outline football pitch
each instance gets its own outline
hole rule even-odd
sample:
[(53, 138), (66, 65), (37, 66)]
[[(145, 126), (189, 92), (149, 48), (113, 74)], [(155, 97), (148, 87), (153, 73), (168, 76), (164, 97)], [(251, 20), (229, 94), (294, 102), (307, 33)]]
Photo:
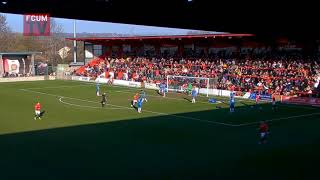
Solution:
[[(49, 81), (9, 83), (0, 83), (0, 179), (136, 179), (195, 179), (199, 180), (208, 179), (309, 179), (318, 175), (318, 166), (320, 159), (320, 108), (279, 104), (277, 111), (273, 111), (270, 103), (263, 103), (256, 107), (252, 101), (241, 99), (236, 99), (236, 108), (234, 113), (229, 113), (228, 98), (216, 97), (222, 103), (210, 104), (207, 97), (200, 97), (195, 104), (191, 104), (191, 98), (183, 94), (171, 93), (165, 98), (161, 97), (155, 90), (146, 90), (148, 102), (143, 103), (141, 115), (129, 105), (134, 94), (141, 89), (106, 85), (101, 85), (100, 91), (107, 94), (108, 103), (103, 109), (100, 104), (101, 97), (95, 96), (95, 84), (82, 82), (53, 80)], [(271, 132), (268, 144), (260, 145), (257, 128), (261, 119), (269, 122)], [(41, 120), (34, 120), (34, 105), (39, 100), (45, 113)]]

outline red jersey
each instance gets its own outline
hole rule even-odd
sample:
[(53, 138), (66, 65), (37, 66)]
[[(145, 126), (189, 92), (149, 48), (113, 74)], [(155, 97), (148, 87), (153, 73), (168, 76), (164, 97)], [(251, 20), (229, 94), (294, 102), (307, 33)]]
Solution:
[(35, 106), (35, 110), (40, 111), (41, 107), (40, 103), (37, 103)]
[(136, 95), (134, 95), (133, 99), (136, 100), (138, 100), (139, 96), (137, 93)]
[(265, 133), (269, 131), (269, 128), (267, 124), (265, 123), (261, 123), (263, 124), (260, 124), (259, 130), (261, 133)]
[(160, 70), (155, 70), (155, 76), (158, 76), (160, 74), (159, 71)]
[(260, 98), (260, 95), (256, 95), (256, 102), (258, 102)]
[(119, 71), (117, 75), (117, 79), (121, 79), (122, 81), (123, 77), (123, 72), (121, 71)]
[(184, 90), (185, 89), (187, 88), (187, 84), (183, 84), (182, 86)]
[(106, 71), (105, 74), (105, 78), (108, 78), (109, 76), (109, 71)]
[(234, 91), (235, 89), (235, 85), (232, 85), (231, 87), (231, 91)]

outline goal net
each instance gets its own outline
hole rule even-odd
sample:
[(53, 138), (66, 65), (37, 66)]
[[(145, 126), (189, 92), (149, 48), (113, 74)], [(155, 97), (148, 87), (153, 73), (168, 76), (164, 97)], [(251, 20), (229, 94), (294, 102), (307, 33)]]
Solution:
[(168, 91), (171, 92), (187, 92), (188, 90), (188, 86), (191, 86), (197, 89), (198, 90), (198, 94), (202, 94), (207, 96), (208, 98), (209, 94), (209, 90), (210, 88), (212, 89), (214, 85), (214, 80), (211, 78), (196, 77), (182, 76), (168, 75), (167, 78), (167, 83), (166, 81)]

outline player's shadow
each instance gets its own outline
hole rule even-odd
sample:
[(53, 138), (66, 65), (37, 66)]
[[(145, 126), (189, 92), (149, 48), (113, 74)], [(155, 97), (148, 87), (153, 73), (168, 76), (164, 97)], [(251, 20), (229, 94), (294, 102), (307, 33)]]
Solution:
[(137, 104), (135, 104), (134, 106), (132, 100), (131, 102), (132, 108), (136, 110), (137, 112), (138, 110)]
[(158, 91), (160, 90), (155, 90), (155, 93), (161, 96), (163, 95)]
[(44, 109), (42, 112), (41, 110), (40, 117), (42, 117), (45, 113), (46, 111)]
[(132, 107), (137, 111), (138, 111), (138, 107), (135, 105)]
[(247, 107), (252, 106), (242, 101), (240, 101), (240, 105), (241, 104)]
[(221, 104), (229, 105), (229, 103), (227, 101), (223, 100), (222, 99)]
[(186, 97), (184, 97), (182, 98), (189, 102), (192, 102), (192, 100)]

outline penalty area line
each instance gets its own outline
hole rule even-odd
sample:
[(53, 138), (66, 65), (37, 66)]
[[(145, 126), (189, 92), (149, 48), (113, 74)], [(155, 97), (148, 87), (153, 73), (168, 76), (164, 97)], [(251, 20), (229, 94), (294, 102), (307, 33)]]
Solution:
[(71, 85), (57, 86), (49, 86), (43, 87), (29, 88), (23, 88), (18, 90), (26, 90), (41, 89), (39, 90), (44, 89), (52, 89), (67, 88), (77, 87), (84, 86), (90, 86), (87, 84), (82, 84), (78, 85)]
[(59, 103), (60, 101), (63, 105), (64, 104), (71, 106), (80, 107), (85, 108), (100, 109), (125, 109), (123, 108), (115, 108), (117, 107), (113, 108), (109, 108), (111, 107), (106, 108), (94, 106), (88, 106), (76, 104), (66, 102), (62, 100), (64, 97), (60, 97), (59, 99)]
[[(307, 117), (311, 116), (320, 115), (320, 112), (316, 113), (313, 113), (300, 115), (290, 116), (288, 117), (276, 118), (265, 120), (265, 122), (271, 122), (285, 120), (298, 118), (303, 117)], [(251, 123), (246, 123), (235, 125), (235, 126), (239, 127), (244, 126), (255, 125), (261, 123), (259, 122), (249, 122)]]
[[(194, 120), (201, 122), (207, 122), (205, 123), (215, 124), (233, 127), (240, 127), (254, 125), (261, 123), (259, 122), (252, 122), (239, 124), (221, 123), (223, 122), (212, 121), (191, 117), (183, 116), (172, 114), (165, 113), (146, 110), (142, 110), (145, 112), (153, 113), (154, 114), (171, 116), (179, 118)], [(98, 103), (98, 102), (80, 99), (76, 98), (68, 97), (52, 94), (29, 90), (32, 89), (37, 89), (58, 88), (70, 87), (83, 86), (87, 86), (91, 84), (92, 83), (83, 83), (85, 84), (78, 85), (60, 86), (50, 87), (32, 88), (28, 88), (20, 89), (18, 90), (25, 91), (52, 96), (60, 98), (62, 98), (58, 100), (61, 102), (63, 98), (78, 100), (80, 101), (94, 103)], [(317, 115), (320, 115), (320, 111), (319, 113), (314, 113), (299, 115), (272, 119), (264, 120), (267, 122), (280, 121), (282, 120), (293, 119), (301, 117), (305, 117)], [(105, 104), (115, 107), (123, 109), (129, 109), (131, 110), (132, 108), (110, 104)], [(318, 109), (315, 107), (311, 107), (299, 106), (299, 108), (310, 109)], [(297, 108), (297, 107), (285, 104), (280, 104), (280, 106), (290, 107), (293, 108)], [(115, 92), (123, 93), (127, 93), (131, 91), (129, 90), (130, 91), (127, 90), (123, 91), (116, 90)], [(166, 97), (166, 99), (181, 100), (183, 99), (181, 99), (169, 97)], [(157, 97), (159, 96), (152, 95), (148, 95), (151, 97)], [(75, 106), (83, 106), (81, 105), (72, 105)], [(137, 89), (135, 88), (128, 88), (131, 89)], [(245, 100), (238, 100), (241, 101), (247, 101)], [(206, 102), (199, 102), (202, 103), (208, 103)], [(119, 89), (119, 86), (115, 86), (118, 87)]]
[[(158, 95), (159, 96), (155, 95), (147, 95), (147, 97), (159, 98), (164, 99), (173, 100), (182, 101), (186, 101), (186, 99), (177, 98), (169, 97), (165, 97)], [(134, 93), (134, 91), (130, 91), (126, 90), (126, 91), (121, 90), (117, 90), (113, 92), (122, 93), (129, 94)], [(211, 104), (209, 102), (197, 101), (197, 103), (207, 104)], [(190, 98), (192, 97), (187, 96)]]
[[(143, 112), (148, 112), (154, 114), (170, 116), (180, 118), (186, 119), (193, 120), (201, 122), (205, 122), (206, 123), (220, 125), (232, 127), (236, 127), (237, 125), (226, 123), (219, 122), (215, 121), (211, 121), (197, 118), (184, 116), (172, 114), (165, 113), (152, 111), (148, 110), (143, 110)], [(36, 91), (25, 89), (21, 89), (19, 90), (29, 92), (46, 95), (54, 97), (70, 99), (86, 102), (95, 103), (99, 103), (97, 102), (88, 100), (80, 99), (72, 97), (62, 96), (60, 95), (47, 93)], [(125, 106), (121, 106), (107, 103), (107, 105), (109, 105), (115, 107), (127, 109), (131, 109), (131, 110), (133, 109)]]

